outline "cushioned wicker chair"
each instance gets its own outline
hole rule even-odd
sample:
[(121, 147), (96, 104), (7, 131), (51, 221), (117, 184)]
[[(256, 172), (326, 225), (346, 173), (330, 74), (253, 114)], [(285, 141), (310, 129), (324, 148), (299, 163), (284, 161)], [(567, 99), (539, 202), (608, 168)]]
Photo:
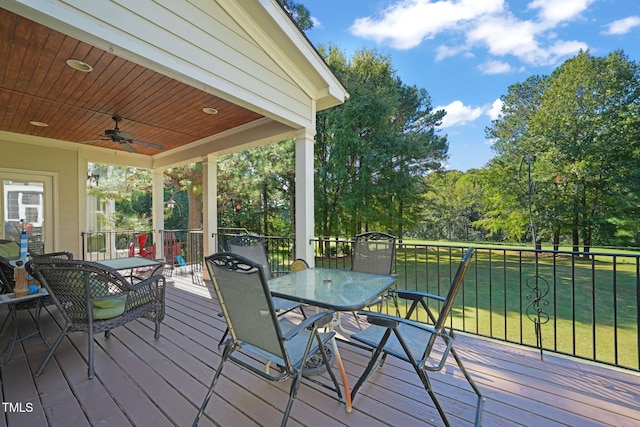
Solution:
[(94, 334), (104, 332), (107, 339), (112, 329), (139, 318), (147, 318), (155, 323), (155, 340), (159, 339), (161, 323), (165, 312), (165, 279), (161, 274), (151, 277), (133, 285), (116, 271), (92, 262), (76, 260), (55, 260), (48, 258), (35, 258), (28, 264), (36, 278), (48, 291), (64, 320), (64, 325), (62, 331), (36, 372), (36, 376), (40, 375), (67, 333), (78, 331), (88, 333), (88, 375), (90, 379), (94, 377)]
[[(364, 330), (353, 334), (351, 338), (374, 348), (370, 362), (352, 390), (352, 398), (354, 398), (362, 386), (376, 368), (381, 367), (388, 354), (411, 364), (437, 409), (446, 426), (451, 425), (433, 390), (429, 378), (429, 372), (442, 370), (449, 354), (453, 356), (460, 370), (477, 396), (475, 425), (479, 427), (483, 401), (481, 393), (466, 370), (454, 347), (454, 333), (447, 325), (447, 320), (472, 258), (473, 248), (469, 248), (463, 256), (446, 297), (411, 291), (394, 291), (401, 298), (412, 302), (405, 318), (371, 312), (360, 312), (361, 315), (366, 315), (371, 326)], [(415, 311), (419, 307), (425, 310), (429, 323), (410, 320)], [(438, 338), (442, 338), (443, 348), (435, 356), (431, 354)], [(436, 302), (440, 307), (438, 316), (429, 308), (429, 301)]]
[[(36, 331), (19, 338), (19, 340), (25, 339), (37, 334), (39, 334), (44, 343), (50, 348), (50, 345), (47, 340), (42, 331), (41, 324), (41, 312), (43, 307), (54, 303), (50, 296), (45, 296), (40, 298), (25, 301), (14, 304), (11, 308), (17, 311), (25, 310), (36, 309), (36, 323), (37, 327)], [(0, 256), (0, 293), (12, 293), (15, 286), (14, 273), (14, 268), (6, 258)], [(73, 254), (69, 252), (56, 252), (38, 255), (31, 254), (31, 258), (44, 258), (67, 259), (73, 259)], [(4, 330), (10, 317), (8, 316), (0, 329), (0, 335)], [(17, 324), (14, 324), (14, 336), (17, 336)], [(13, 347), (7, 350), (7, 359), (12, 352)]]
[[(333, 311), (324, 311), (304, 320), (297, 326), (285, 318), (277, 316), (266, 278), (263, 265), (233, 253), (219, 253), (204, 258), (217, 296), (229, 328), (229, 338), (225, 341), (221, 360), (207, 393), (194, 421), (193, 426), (197, 425), (209, 401), (226, 362), (230, 361), (267, 380), (276, 381), (291, 380), (288, 402), (284, 411), (281, 426), (286, 424), (303, 375), (305, 363), (315, 352), (320, 351), (334, 386), (324, 386), (338, 393), (338, 400), (343, 398), (336, 378), (328, 362), (326, 352), (321, 350), (335, 334), (332, 332), (319, 333), (319, 329), (329, 326), (333, 315)], [(278, 367), (268, 370), (256, 358), (274, 361)], [(237, 352), (245, 354), (236, 356)], [(249, 358), (246, 353), (251, 353)]]

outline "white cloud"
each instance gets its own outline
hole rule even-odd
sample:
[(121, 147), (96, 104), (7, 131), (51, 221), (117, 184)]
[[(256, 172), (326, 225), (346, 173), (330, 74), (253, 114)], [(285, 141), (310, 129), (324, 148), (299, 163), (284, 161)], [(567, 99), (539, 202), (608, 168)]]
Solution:
[(497, 120), (502, 114), (503, 101), (499, 98), (498, 97), (491, 105), (491, 107), (486, 113), (492, 121), (493, 120)]
[(511, 15), (503, 16), (490, 16), (478, 21), (475, 27), (467, 32), (467, 39), (470, 44), (477, 45), (484, 45), (492, 55), (499, 57), (510, 55), (516, 57), (526, 63), (536, 65), (551, 65), (558, 62), (560, 58), (577, 53), (580, 49), (585, 50), (589, 47), (584, 43), (576, 41), (564, 41), (560, 40), (549, 46), (541, 46), (537, 39), (541, 31), (542, 25), (531, 21), (521, 21)]
[(554, 26), (561, 22), (573, 20), (589, 7), (595, 0), (534, 0), (528, 5), (528, 9), (539, 9), (538, 15), (545, 24), (549, 26)]
[(455, 56), (462, 52), (466, 51), (468, 49), (464, 46), (460, 46), (454, 47), (442, 45), (436, 48), (436, 61), (440, 61), (449, 57)]
[[(436, 61), (462, 54), (466, 55), (474, 48), (483, 47), (494, 57), (514, 56), (525, 63), (536, 65), (552, 65), (566, 56), (588, 49), (588, 44), (578, 41), (557, 40), (553, 30), (563, 23), (577, 19), (596, 0), (532, 0), (527, 8), (536, 12), (537, 18), (529, 20), (519, 19), (510, 12), (505, 0), (391, 0), (392, 5), (384, 9), (376, 16), (370, 16), (356, 19), (350, 29), (354, 35), (388, 44), (393, 48), (405, 50), (416, 47), (426, 39), (433, 39), (446, 33), (452, 36), (453, 44), (437, 46)], [(485, 72), (495, 72), (496, 67), (487, 67), (491, 65), (499, 65), (496, 61), (488, 63)], [(501, 73), (506, 70), (503, 63)]]
[(310, 19), (313, 25), (313, 28), (316, 29), (323, 29), (324, 27), (320, 20), (313, 16), (311, 16)]
[(485, 108), (479, 107), (475, 107), (465, 106), (460, 100), (456, 100), (445, 106), (439, 106), (434, 108), (434, 112), (443, 109), (448, 113), (443, 117), (442, 128), (445, 128), (459, 125), (463, 125), (476, 120), (483, 114)]
[(484, 115), (488, 116), (491, 120), (497, 119), (502, 113), (502, 108), (503, 104), (502, 100), (498, 98), (493, 103), (478, 107), (474, 107), (466, 105), (460, 100), (453, 101), (447, 105), (434, 107), (433, 111), (445, 110), (446, 114), (443, 119), (442, 128), (450, 128), (456, 126), (462, 126), (475, 121)]
[(429, 0), (401, 0), (381, 11), (380, 17), (366, 17), (356, 19), (350, 29), (354, 35), (374, 40), (379, 43), (388, 42), (393, 48), (402, 49), (409, 49), (417, 46), (426, 38), (430, 39), (442, 32), (456, 28), (483, 15), (500, 12), (504, 7), (504, 0), (461, 0), (457, 1), (445, 0), (433, 2)]
[(618, 35), (625, 34), (629, 32), (634, 28), (640, 26), (640, 16), (631, 16), (626, 18), (625, 18), (611, 22), (603, 33), (607, 35)]
[(509, 73), (513, 71), (513, 67), (508, 63), (501, 61), (493, 60), (489, 60), (478, 66), (479, 70), (484, 74), (504, 74)]

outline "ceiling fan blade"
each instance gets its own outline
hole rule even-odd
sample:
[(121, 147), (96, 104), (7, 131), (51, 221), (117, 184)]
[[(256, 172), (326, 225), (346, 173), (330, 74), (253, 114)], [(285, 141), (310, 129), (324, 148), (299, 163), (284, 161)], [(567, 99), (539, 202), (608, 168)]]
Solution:
[(120, 144), (121, 145), (125, 148), (125, 150), (131, 153), (137, 153), (137, 150), (131, 145), (130, 141), (121, 141)]
[(103, 138), (99, 139), (89, 140), (82, 141), (78, 141), (77, 143), (82, 144), (96, 142), (108, 141), (112, 139), (109, 138)]
[(129, 132), (120, 130), (117, 133), (118, 137), (123, 138), (121, 139), (130, 140), (135, 135)]
[(127, 141), (134, 144), (137, 144), (143, 146), (160, 150), (164, 150), (164, 146), (157, 144), (146, 142), (144, 141), (132, 140)]

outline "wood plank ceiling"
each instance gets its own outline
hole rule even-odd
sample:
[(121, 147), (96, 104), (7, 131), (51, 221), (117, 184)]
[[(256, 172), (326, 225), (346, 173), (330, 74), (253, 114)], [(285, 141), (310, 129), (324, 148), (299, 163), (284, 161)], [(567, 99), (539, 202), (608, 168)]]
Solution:
[[(122, 116), (119, 128), (134, 135), (132, 139), (161, 145), (165, 148), (161, 150), (133, 144), (138, 153), (149, 155), (176, 148), (258, 119), (261, 115), (77, 40), (8, 11), (0, 8), (0, 55), (5, 65), (0, 68), (0, 130), (73, 142), (104, 138), (105, 130), (114, 128), (113, 115)], [(84, 72), (74, 70), (65, 63), (69, 59), (76, 59), (91, 65), (94, 71)], [(125, 149), (119, 144), (108, 139), (89, 144), (112, 149)], [(213, 115), (203, 113), (203, 108), (215, 108), (219, 112)], [(46, 127), (34, 126), (31, 121), (46, 123)]]

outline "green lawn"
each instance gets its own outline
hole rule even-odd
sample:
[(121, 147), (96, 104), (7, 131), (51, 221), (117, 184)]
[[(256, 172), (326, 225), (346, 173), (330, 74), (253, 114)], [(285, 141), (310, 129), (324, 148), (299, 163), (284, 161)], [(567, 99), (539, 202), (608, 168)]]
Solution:
[[(541, 327), (544, 348), (617, 365), (638, 369), (638, 281), (635, 258), (616, 259), (615, 265), (612, 257), (599, 256), (592, 260), (577, 259), (570, 256), (552, 256), (544, 253), (538, 257), (538, 269), (536, 274), (536, 257), (530, 252), (511, 251), (500, 249), (479, 249), (467, 273), (463, 290), (457, 299), (452, 321), (453, 327), (479, 334), (529, 345), (536, 345), (534, 322), (527, 315), (527, 307), (535, 293), (528, 285), (535, 286), (536, 278), (542, 289), (548, 283), (548, 291), (540, 307), (549, 318)], [(445, 295), (462, 253), (460, 248), (452, 248), (414, 246), (397, 252), (398, 286)]]

